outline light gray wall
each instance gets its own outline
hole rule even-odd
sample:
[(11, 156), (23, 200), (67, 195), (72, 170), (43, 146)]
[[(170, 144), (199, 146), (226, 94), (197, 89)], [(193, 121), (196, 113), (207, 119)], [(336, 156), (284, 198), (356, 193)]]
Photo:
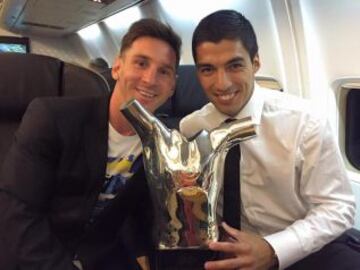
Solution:
[[(78, 35), (74, 34), (68, 36), (59, 38), (47, 37), (31, 35), (25, 35), (30, 38), (31, 53), (32, 53), (50, 56), (61, 59), (61, 60), (86, 66), (88, 63), (89, 58), (82, 44), (82, 42)], [(0, 35), (11, 36), (20, 36), (20, 35), (8, 31), (0, 27)]]

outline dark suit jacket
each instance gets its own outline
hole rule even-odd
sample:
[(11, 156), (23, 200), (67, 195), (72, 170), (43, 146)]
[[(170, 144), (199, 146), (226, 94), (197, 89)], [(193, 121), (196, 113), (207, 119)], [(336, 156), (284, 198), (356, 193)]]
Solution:
[[(102, 235), (88, 238), (85, 232), (91, 213), (103, 183), (106, 169), (108, 126), (108, 97), (87, 97), (65, 98), (38, 98), (31, 103), (16, 134), (14, 142), (3, 164), (0, 176), (0, 269), (11, 270), (15, 269), (58, 270), (76, 269), (72, 264), (73, 256), (80, 242), (96, 246), (96, 241), (102, 239)], [(142, 197), (146, 192), (144, 174), (142, 168), (129, 182), (129, 186), (120, 192), (109, 213), (116, 214), (116, 218), (107, 231), (107, 241), (115, 240), (118, 227), (130, 212), (135, 211), (137, 198)], [(83, 260), (96, 255), (97, 251), (83, 244), (80, 253)], [(108, 227), (107, 223), (114, 219), (106, 218), (96, 226), (100, 228)]]

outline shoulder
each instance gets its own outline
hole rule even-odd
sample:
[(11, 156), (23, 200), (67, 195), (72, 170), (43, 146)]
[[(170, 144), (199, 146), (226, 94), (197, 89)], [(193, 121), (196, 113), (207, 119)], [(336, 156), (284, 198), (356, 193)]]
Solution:
[(315, 102), (310, 100), (298, 97), (293, 95), (278, 91), (265, 89), (261, 89), (262, 93), (264, 97), (264, 113), (268, 113), (277, 112), (284, 115), (288, 114), (292, 114), (311, 119), (318, 120), (324, 120), (326, 117), (324, 113)]
[[(288, 94), (271, 90), (264, 90), (263, 97), (264, 95), (264, 102), (262, 114), (262, 124), (267, 127), (271, 126), (275, 130), (277, 134), (282, 134), (285, 136), (296, 137), (302, 140), (309, 138), (321, 138), (326, 134), (329, 127), (328, 119), (324, 112), (318, 104), (311, 100), (305, 99)], [(287, 130), (286, 134), (284, 134), (284, 130)]]
[(217, 113), (216, 109), (212, 103), (209, 103), (205, 105), (200, 109), (186, 116), (181, 120), (179, 125), (181, 133), (187, 137), (191, 137), (199, 131), (203, 129), (210, 130), (214, 124), (213, 120)]

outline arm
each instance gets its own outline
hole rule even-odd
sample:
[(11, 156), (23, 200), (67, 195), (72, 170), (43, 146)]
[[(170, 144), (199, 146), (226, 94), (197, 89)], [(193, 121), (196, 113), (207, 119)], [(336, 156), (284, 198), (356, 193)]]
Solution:
[[(354, 218), (354, 200), (339, 152), (332, 136), (330, 128), (326, 122), (308, 121), (298, 148), (296, 172), (297, 176), (296, 181), (299, 185), (299, 191), (293, 190), (299, 194), (299, 198), (307, 210), (304, 215), (282, 230), (263, 238), (246, 233), (238, 232), (238, 237), (232, 235), (236, 242), (216, 243), (210, 244), (210, 248), (225, 252), (232, 256), (238, 256), (237, 260), (228, 260), (221, 263), (244, 263), (244, 259), (262, 261), (258, 254), (268, 254), (272, 247), (279, 260), (279, 268), (283, 269), (320, 249), (325, 245), (333, 240), (351, 226)], [(269, 261), (270, 256), (264, 256), (265, 268), (260, 265), (258, 269), (265, 269), (274, 263), (274, 259)], [(247, 243), (252, 252), (245, 253)], [(210, 269), (222, 269), (221, 268), (208, 268)], [(242, 245), (245, 250), (240, 249)], [(267, 243), (271, 244), (266, 248)], [(209, 267), (214, 267), (211, 263)]]
[(48, 215), (51, 205), (51, 197), (55, 187), (56, 158), (58, 154), (58, 143), (54, 135), (56, 131), (54, 124), (48, 116), (49, 112), (39, 100), (31, 104), (16, 135), (14, 142), (3, 164), (0, 179), (0, 210), (2, 214), (0, 221), (0, 250), (6, 249), (13, 259), (12, 263), (22, 270), (58, 270), (72, 270), (77, 269), (72, 263), (71, 256), (53, 233), (48, 219)]
[(279, 258), (280, 269), (283, 269), (299, 260), (320, 249), (326, 244), (332, 241), (346, 230), (352, 226), (354, 218), (355, 208), (354, 199), (339, 151), (332, 135), (329, 123), (309, 121), (304, 132), (302, 141), (299, 148), (298, 159), (298, 167), (296, 168), (299, 173), (300, 195), (302, 199), (308, 206), (308, 210), (302, 219), (299, 219), (282, 231), (264, 237), (271, 245)]

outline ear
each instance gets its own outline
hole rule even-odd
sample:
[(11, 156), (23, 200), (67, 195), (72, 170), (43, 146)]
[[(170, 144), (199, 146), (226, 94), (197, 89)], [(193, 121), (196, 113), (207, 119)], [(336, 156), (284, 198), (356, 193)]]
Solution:
[(175, 91), (175, 86), (173, 87), (172, 88), (170, 91), (169, 97), (167, 98), (169, 98), (174, 95)]
[(252, 64), (253, 68), (253, 72), (254, 74), (259, 70), (261, 65), (260, 63), (260, 59), (258, 54), (257, 52), (253, 59)]
[(113, 65), (111, 75), (112, 73), (112, 77), (114, 80), (118, 80), (119, 76), (119, 72), (121, 67), (121, 58), (119, 55), (118, 58), (117, 56)]
[(178, 74), (176, 74), (175, 77), (175, 79), (174, 79), (170, 94), (169, 93), (169, 97), (173, 96), (173, 95), (175, 92), (175, 90), (178, 78)]

